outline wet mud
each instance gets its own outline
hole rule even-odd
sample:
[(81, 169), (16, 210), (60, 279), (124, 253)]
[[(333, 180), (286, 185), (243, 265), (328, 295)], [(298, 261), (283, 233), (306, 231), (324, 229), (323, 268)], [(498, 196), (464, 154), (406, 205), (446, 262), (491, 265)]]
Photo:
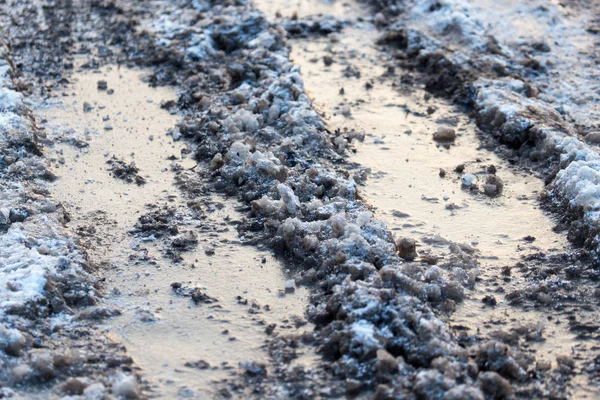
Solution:
[[(271, 324), (281, 325), (283, 330), (310, 329), (302, 315), (307, 303), (306, 288), (293, 286), (286, 288), (286, 267), (284, 261), (275, 258), (271, 252), (243, 244), (235, 228), (243, 216), (234, 201), (216, 196), (191, 196), (176, 186), (176, 170), (192, 168), (197, 164), (187, 156), (185, 143), (173, 141), (172, 131), (180, 117), (160, 108), (160, 104), (173, 99), (177, 93), (168, 88), (152, 89), (142, 80), (148, 72), (108, 66), (96, 71), (83, 71), (72, 76), (72, 84), (64, 89), (62, 96), (44, 103), (41, 117), (57, 143), (50, 159), (56, 162), (57, 179), (53, 189), (56, 197), (71, 213), (70, 227), (83, 235), (92, 258), (103, 270), (105, 296), (104, 307), (114, 307), (120, 314), (104, 324), (104, 329), (110, 337), (126, 346), (128, 353), (140, 368), (150, 393), (163, 398), (209, 396), (213, 391), (211, 383), (227, 377), (242, 362), (259, 362), (268, 357), (265, 347), (265, 330)], [(174, 216), (169, 228), (179, 231), (165, 242), (160, 231), (148, 231), (145, 216), (167, 208)], [(141, 185), (116, 177), (110, 162), (121, 158), (128, 164), (134, 163), (145, 183)], [(178, 294), (181, 287), (199, 289), (209, 301), (202, 301)], [(189, 247), (176, 241), (187, 233), (193, 238)], [(97, 87), (97, 82), (106, 82), (111, 93)]]
[[(39, 294), (50, 299), (54, 342), (81, 328), (100, 348), (101, 367), (82, 369), (78, 379), (67, 380), (55, 359), (51, 375), (27, 341), (27, 328), (16, 319), (2, 319), (2, 337), (16, 337), (1, 355), (13, 367), (5, 382), (16, 391), (97, 398), (437, 398), (441, 399), (594, 398), (598, 393), (598, 311), (593, 239), (573, 240), (594, 232), (593, 194), (572, 183), (585, 168), (595, 168), (593, 153), (571, 141), (574, 132), (564, 116), (580, 121), (579, 137), (589, 141), (593, 133), (580, 116), (595, 113), (592, 93), (588, 110), (580, 101), (571, 107), (549, 87), (555, 79), (543, 72), (553, 61), (542, 40), (526, 41), (539, 30), (515, 23), (505, 28), (521, 32), (513, 42), (496, 29), (486, 44), (489, 54), (478, 57), (480, 34), (459, 13), (445, 20), (455, 3), (418, 4), (333, 2), (260, 0), (255, 2), (154, 2), (143, 5), (127, 2), (23, 2), (1, 10), (2, 37), (11, 53), (12, 89), (24, 93), (26, 106), (2, 108), (21, 116), (31, 109), (37, 125), (36, 158), (26, 159), (47, 182), (49, 196), (62, 217), (52, 224), (74, 237), (68, 255), (81, 254), (87, 265), (80, 278), (97, 290), (89, 302), (55, 310), (52, 296), (68, 292), (69, 284)], [(569, 36), (588, 39), (594, 22), (574, 12)], [(529, 15), (541, 31), (554, 11), (554, 3)], [(556, 176), (555, 159), (583, 156)], [(26, 130), (0, 120), (3, 138)], [(530, 11), (502, 1), (503, 16)], [(34, 244), (42, 256), (54, 255), (54, 246)], [(461, 55), (474, 55), (474, 68), (462, 68)], [(442, 19), (438, 26), (418, 18), (423, 12)], [(581, 42), (579, 55), (589, 62), (589, 42)], [(575, 193), (581, 209), (562, 203)], [(22, 335), (24, 353), (10, 354)], [(546, 109), (550, 95), (563, 109)], [(37, 345), (50, 336), (47, 329), (38, 335)], [(519, 104), (515, 113), (508, 112), (505, 104)], [(475, 19), (485, 18), (478, 8), (471, 11)], [(569, 46), (560, 49), (561, 55), (575, 54)], [(18, 176), (18, 184), (38, 178)], [(526, 77), (522, 85), (508, 80)]]
[[(565, 234), (555, 228), (561, 221), (544, 207), (545, 183), (542, 176), (520, 165), (493, 146), (463, 108), (443, 99), (435, 99), (421, 84), (398, 84), (397, 76), (403, 72), (385, 67), (393, 63), (391, 56), (378, 43), (381, 33), (374, 22), (362, 19), (368, 8), (357, 3), (323, 3), (312, 5), (300, 2), (291, 10), (275, 1), (258, 1), (258, 6), (274, 19), (305, 18), (332, 15), (346, 23), (342, 34), (333, 33), (319, 37), (293, 38), (291, 57), (301, 68), (307, 91), (331, 130), (354, 139), (348, 160), (356, 167), (355, 177), (367, 177), (361, 191), (365, 200), (396, 234), (413, 238), (417, 243), (417, 250), (425, 263), (443, 259), (450, 243), (458, 243), (476, 254), (479, 262), (478, 282), (462, 304), (449, 316), (448, 321), (458, 335), (475, 332), (497, 339), (513, 335), (512, 344), (518, 344), (516, 331), (538, 331), (539, 339), (526, 339), (524, 351), (534, 356), (539, 363), (557, 366), (557, 359), (574, 353), (581, 362), (581, 375), (573, 378), (570, 395), (576, 398), (594, 398), (599, 390), (585, 375), (589, 360), (594, 359), (594, 344), (573, 329), (569, 319), (595, 320), (598, 314), (583, 307), (574, 312), (561, 310), (553, 318), (545, 310), (516, 306), (503, 294), (531, 291), (532, 280), (524, 273), (509, 273), (523, 266), (523, 260), (541, 253), (569, 254), (572, 248)], [(483, 187), (491, 172), (503, 182), (502, 191), (490, 196)], [(453, 129), (457, 135), (448, 146), (434, 139), (439, 129)], [(475, 184), (467, 186), (463, 182), (466, 174), (472, 174)], [(563, 261), (561, 268), (569, 268), (568, 261)], [(594, 284), (580, 282), (592, 290)]]

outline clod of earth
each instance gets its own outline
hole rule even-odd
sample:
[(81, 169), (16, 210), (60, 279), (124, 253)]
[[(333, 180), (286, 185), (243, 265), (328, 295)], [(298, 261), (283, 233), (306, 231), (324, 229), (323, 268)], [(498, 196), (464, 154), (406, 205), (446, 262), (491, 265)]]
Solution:
[(134, 182), (138, 185), (142, 185), (146, 183), (146, 179), (138, 174), (140, 170), (136, 167), (135, 162), (131, 161), (129, 164), (113, 155), (106, 163), (110, 166), (108, 169), (112, 174), (115, 178), (120, 179), (126, 182), (130, 183), (134, 183)]

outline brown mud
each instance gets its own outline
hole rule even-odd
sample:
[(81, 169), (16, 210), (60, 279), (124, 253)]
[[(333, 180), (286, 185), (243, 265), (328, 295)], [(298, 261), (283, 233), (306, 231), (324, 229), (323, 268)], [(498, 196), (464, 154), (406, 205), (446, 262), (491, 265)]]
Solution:
[[(378, 34), (366, 9), (353, 3), (301, 1), (291, 6), (265, 1), (256, 3), (272, 23), (235, 0), (228, 8), (203, 3), (151, 2), (146, 9), (127, 2), (92, 2), (76, 12), (77, 2), (27, 2), (7, 23), (18, 68), (23, 72), (22, 91), (43, 98), (30, 103), (47, 133), (45, 155), (55, 166), (57, 178), (51, 189), (71, 216), (66, 226), (78, 235), (103, 281), (104, 297), (100, 306), (82, 312), (98, 316), (104, 334), (125, 346), (143, 387), (128, 394), (132, 381), (118, 382), (111, 389), (114, 396), (174, 398), (234, 397), (239, 398), (306, 398), (357, 395), (382, 398), (470, 396), (474, 398), (533, 397), (596, 397), (598, 311), (594, 304), (595, 286), (582, 264), (585, 260), (553, 226), (559, 222), (540, 207), (545, 183), (503, 151), (490, 152), (490, 140), (452, 103), (429, 95), (421, 81), (403, 80), (407, 69), (383, 67), (396, 62), (376, 45)], [(28, 27), (18, 20), (36, 14), (32, 28), (44, 34), (28, 42)], [(456, 138), (440, 142), (433, 139), (439, 128), (455, 130)], [(411, 238), (417, 242), (415, 262), (399, 262), (398, 255), (412, 261)], [(302, 70), (287, 64), (285, 43), (292, 45), (290, 57)], [(82, 70), (74, 53), (87, 54)], [(126, 68), (123, 63), (148, 67), (143, 71)], [(283, 26), (293, 38), (284, 42)], [(317, 108), (325, 124), (311, 113)]]

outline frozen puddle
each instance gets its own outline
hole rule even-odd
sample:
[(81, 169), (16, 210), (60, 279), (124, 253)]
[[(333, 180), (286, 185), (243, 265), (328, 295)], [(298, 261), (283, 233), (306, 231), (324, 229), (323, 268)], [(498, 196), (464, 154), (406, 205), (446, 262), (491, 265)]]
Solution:
[[(477, 254), (480, 264), (480, 282), (450, 318), (450, 325), (472, 332), (487, 332), (530, 324), (544, 326), (544, 340), (526, 346), (536, 359), (549, 361), (556, 365), (556, 355), (583, 353), (588, 346), (577, 340), (566, 324), (566, 318), (549, 319), (546, 313), (535, 310), (524, 310), (504, 304), (502, 294), (525, 287), (525, 279), (514, 269), (512, 279), (502, 280), (502, 267), (515, 265), (525, 255), (540, 252), (560, 251), (568, 248), (566, 237), (553, 231), (556, 221), (539, 207), (539, 196), (544, 188), (543, 182), (531, 174), (515, 167), (492, 152), (482, 148), (475, 125), (459, 110), (440, 99), (432, 98), (423, 90), (407, 85), (406, 91), (390, 85), (391, 80), (381, 78), (391, 72), (384, 69), (386, 55), (381, 53), (374, 47), (378, 35), (373, 25), (361, 19), (369, 13), (353, 2), (296, 1), (293, 7), (276, 0), (260, 0), (255, 3), (271, 18), (328, 14), (351, 22), (341, 33), (323, 37), (296, 38), (291, 40), (293, 61), (300, 66), (306, 88), (332, 131), (353, 131), (366, 134), (363, 143), (353, 142), (356, 152), (348, 159), (368, 171), (368, 179), (360, 191), (364, 199), (374, 207), (379, 218), (386, 220), (389, 228), (399, 237), (416, 239), (419, 253), (443, 259), (449, 253), (449, 243), (457, 243), (465, 250)], [(478, 191), (470, 191), (460, 184), (464, 173), (474, 174), (477, 183), (481, 185), (491, 170), (505, 183), (501, 195), (492, 197)], [(458, 135), (454, 145), (445, 147), (433, 141), (433, 134), (441, 127), (453, 128)], [(574, 393), (579, 397), (589, 396), (584, 382), (574, 381)], [(493, 292), (500, 303), (494, 308), (484, 306), (482, 298)], [(395, 70), (394, 74), (402, 75), (404, 71)]]
[[(299, 287), (294, 293), (283, 293), (286, 267), (269, 252), (242, 245), (235, 224), (243, 215), (234, 208), (236, 201), (215, 197), (192, 197), (174, 186), (175, 168), (194, 168), (195, 163), (185, 158), (185, 146), (166, 135), (179, 118), (160, 108), (161, 102), (176, 99), (176, 92), (167, 88), (152, 89), (142, 81), (143, 71), (103, 67), (100, 71), (75, 73), (71, 85), (56, 102), (42, 106), (46, 126), (57, 142), (53, 153), (59, 178), (54, 185), (54, 193), (71, 215), (70, 227), (79, 233), (89, 251), (91, 262), (97, 265), (105, 281), (106, 305), (120, 308), (122, 314), (104, 322), (107, 334), (126, 346), (128, 353), (140, 368), (153, 398), (205, 398), (214, 390), (210, 382), (228, 377), (240, 362), (261, 361), (269, 356), (264, 348), (266, 324), (276, 323), (281, 329), (296, 329), (290, 321), (301, 321), (307, 302), (307, 290)], [(132, 235), (139, 216), (171, 208), (178, 217), (171, 222), (180, 233), (195, 232), (197, 244), (172, 256), (159, 231)], [(197, 304), (171, 287), (173, 283), (181, 284), (183, 289), (198, 288), (202, 294)], [(131, 160), (139, 171), (130, 176), (132, 183), (118, 178), (114, 174), (127, 179)], [(114, 157), (125, 164), (106, 163)], [(311, 356), (300, 357), (299, 362), (310, 362)]]

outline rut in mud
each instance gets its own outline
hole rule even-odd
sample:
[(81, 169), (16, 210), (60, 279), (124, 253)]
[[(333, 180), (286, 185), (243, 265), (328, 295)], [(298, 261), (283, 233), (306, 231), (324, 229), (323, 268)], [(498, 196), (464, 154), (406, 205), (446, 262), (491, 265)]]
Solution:
[[(3, 397), (23, 392), (37, 397), (202, 398), (472, 398), (593, 398), (597, 396), (598, 320), (594, 239), (580, 240), (581, 232), (594, 234), (594, 191), (573, 183), (577, 176), (592, 182), (595, 152), (574, 142), (564, 116), (579, 121), (580, 136), (592, 140), (583, 104), (571, 107), (553, 91), (534, 92), (556, 79), (544, 74), (555, 53), (538, 63), (511, 60), (511, 40), (496, 29), (480, 58), (480, 35), (454, 3), (349, 2), (259, 0), (255, 2), (156, 1), (149, 3), (23, 1), (1, 11), (7, 51), (2, 53), (0, 107), (3, 156), (2, 230), (2, 293), (1, 334)], [(510, 81), (511, 95), (487, 70), (490, 56), (512, 80), (536, 70), (528, 83)], [(562, 16), (551, 6), (532, 12), (531, 20), (544, 21)], [(573, 37), (590, 39), (579, 27), (590, 19), (571, 17)], [(477, 56), (472, 70), (461, 64), (462, 54)], [(502, 13), (528, 12), (506, 1)], [(563, 109), (547, 110), (548, 96), (554, 96)], [(555, 153), (564, 154), (556, 179)], [(576, 78), (585, 80), (591, 70), (587, 64)], [(535, 51), (549, 53), (542, 43), (530, 45)], [(485, 16), (475, 7), (471, 13), (478, 22)], [(430, 12), (438, 27), (420, 18)], [(10, 250), (19, 247), (22, 257), (10, 258)], [(517, 47), (529, 58), (529, 42)], [(504, 143), (522, 145), (515, 151), (498, 145)], [(565, 47), (558, 52), (563, 57), (575, 54)], [(19, 187), (27, 188), (21, 199), (14, 195)], [(519, 26), (522, 37), (536, 34)], [(587, 93), (594, 115), (593, 94)], [(544, 126), (543, 116), (556, 123)]]
[(56, 100), (45, 101), (42, 118), (57, 144), (49, 158), (56, 163), (57, 180), (54, 189), (55, 196), (71, 213), (70, 227), (82, 236), (94, 261), (105, 271), (105, 308), (117, 316), (104, 324), (105, 332), (126, 346), (129, 354), (141, 369), (149, 392), (166, 398), (180, 396), (205, 396), (210, 392), (210, 382), (225, 378), (242, 362), (260, 361), (268, 356), (264, 348), (265, 330), (272, 324), (294, 331), (299, 327), (307, 328), (303, 315), (306, 304), (306, 289), (295, 285), (293, 278), (285, 276), (287, 266), (268, 252), (244, 245), (235, 228), (242, 216), (234, 201), (212, 195), (204, 195), (177, 188), (178, 171), (191, 170), (196, 166), (182, 141), (173, 141), (173, 130), (179, 118), (159, 106), (176, 98), (176, 93), (168, 89), (153, 89), (143, 82), (144, 72), (108, 66), (93, 73), (83, 71), (72, 76), (72, 82)]

